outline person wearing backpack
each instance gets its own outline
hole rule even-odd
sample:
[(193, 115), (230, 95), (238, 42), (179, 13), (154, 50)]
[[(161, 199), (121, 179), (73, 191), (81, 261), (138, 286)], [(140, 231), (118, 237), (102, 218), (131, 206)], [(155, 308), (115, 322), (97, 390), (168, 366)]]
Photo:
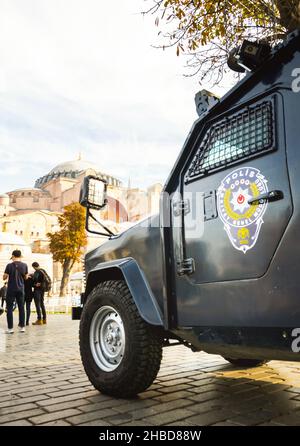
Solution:
[(50, 291), (51, 287), (51, 280), (47, 273), (44, 269), (40, 268), (39, 262), (34, 262), (32, 265), (35, 271), (32, 278), (33, 282), (34, 294), (34, 300), (37, 314), (37, 318), (36, 322), (33, 322), (32, 325), (43, 325), (47, 324), (47, 316), (44, 301), (44, 295), (46, 291)]
[(13, 261), (7, 265), (3, 277), (4, 281), (8, 280), (7, 292), (6, 296), (7, 318), (7, 322), (8, 328), (6, 333), (10, 334), (14, 333), (13, 324), (13, 311), (15, 302), (17, 303), (19, 312), (19, 322), (20, 332), (25, 332), (25, 321), (24, 298), (24, 282), (27, 278), (28, 273), (28, 269), (27, 264), (21, 262), (21, 257), (22, 255), (20, 250), (13, 250), (11, 260)]

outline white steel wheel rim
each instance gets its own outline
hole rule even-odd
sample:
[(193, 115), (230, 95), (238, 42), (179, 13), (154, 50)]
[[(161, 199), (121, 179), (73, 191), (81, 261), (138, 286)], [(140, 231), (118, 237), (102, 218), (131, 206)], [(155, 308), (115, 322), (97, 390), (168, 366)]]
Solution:
[(92, 319), (90, 327), (90, 345), (93, 358), (100, 369), (106, 372), (110, 372), (116, 369), (120, 364), (123, 358), (125, 349), (125, 333), (122, 319), (117, 311), (112, 306), (103, 306), (96, 311)]

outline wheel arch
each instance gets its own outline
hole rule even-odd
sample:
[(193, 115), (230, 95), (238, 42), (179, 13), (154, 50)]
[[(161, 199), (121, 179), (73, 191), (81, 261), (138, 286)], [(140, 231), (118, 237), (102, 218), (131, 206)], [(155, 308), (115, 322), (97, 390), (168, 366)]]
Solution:
[(163, 326), (163, 315), (155, 297), (143, 272), (136, 261), (132, 258), (127, 258), (106, 262), (100, 263), (90, 271), (87, 277), (86, 289), (84, 297), (84, 304), (92, 289), (100, 283), (110, 280), (124, 280), (127, 285), (141, 317), (148, 323), (155, 326)]

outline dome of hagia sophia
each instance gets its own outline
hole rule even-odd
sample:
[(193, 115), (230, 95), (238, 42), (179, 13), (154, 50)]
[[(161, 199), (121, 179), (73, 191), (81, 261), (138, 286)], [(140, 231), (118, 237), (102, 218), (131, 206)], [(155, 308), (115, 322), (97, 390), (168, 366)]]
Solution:
[(109, 184), (117, 186), (121, 186), (121, 181), (113, 176), (103, 173), (99, 167), (95, 163), (85, 160), (81, 159), (81, 156), (79, 155), (78, 159), (61, 163), (54, 167), (50, 172), (36, 180), (35, 185), (36, 188), (39, 188), (45, 184), (53, 179), (60, 178), (66, 178), (75, 179), (84, 172), (89, 170), (94, 171), (97, 176), (106, 180)]

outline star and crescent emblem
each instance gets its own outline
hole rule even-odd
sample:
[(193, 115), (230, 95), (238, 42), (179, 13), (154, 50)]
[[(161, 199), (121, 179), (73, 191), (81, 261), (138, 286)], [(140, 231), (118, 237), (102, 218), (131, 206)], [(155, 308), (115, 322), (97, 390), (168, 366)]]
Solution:
[(261, 203), (249, 204), (248, 201), (268, 191), (267, 180), (258, 169), (251, 167), (243, 167), (230, 172), (222, 181), (217, 192), (217, 202), (219, 215), (224, 225), (224, 229), (228, 236), (230, 241), (235, 249), (245, 253), (254, 247), (257, 241), (263, 220), (263, 216), (267, 208), (267, 203)]

